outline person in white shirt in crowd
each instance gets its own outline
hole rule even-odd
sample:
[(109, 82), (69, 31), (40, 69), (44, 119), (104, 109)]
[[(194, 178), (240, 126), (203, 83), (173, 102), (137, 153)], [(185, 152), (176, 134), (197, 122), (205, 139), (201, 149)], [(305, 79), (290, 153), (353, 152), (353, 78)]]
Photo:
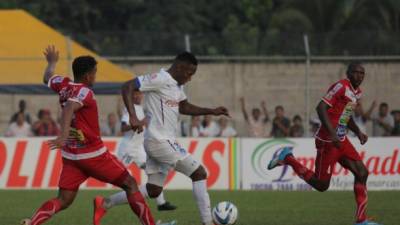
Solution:
[(372, 118), (373, 124), (373, 136), (391, 136), (392, 130), (394, 127), (394, 118), (390, 115), (389, 111), (389, 107), (387, 103), (384, 102), (379, 105), (379, 111), (377, 115), (376, 115)]
[[(142, 169), (146, 169), (146, 164), (147, 156), (144, 147), (144, 133), (134, 132), (129, 122), (129, 114), (125, 107), (122, 111), (121, 124), (121, 131), (123, 135), (122, 139), (118, 147), (116, 154), (118, 159), (127, 167), (133, 163), (138, 167)], [(115, 206), (128, 203), (125, 192), (119, 192), (106, 198), (99, 196), (97, 198), (104, 201), (104, 209), (108, 210)], [(141, 104), (144, 95), (140, 92), (134, 92), (132, 97), (137, 117), (141, 120), (145, 120), (144, 110)], [(158, 210), (161, 211), (175, 210), (177, 207), (166, 201), (162, 192), (156, 199)]]
[(202, 126), (203, 132), (202, 130), (203, 137), (215, 137), (218, 135), (219, 131), (217, 123), (214, 121), (212, 115), (205, 115), (201, 124)]
[(219, 134), (216, 136), (221, 137), (235, 137), (237, 136), (237, 132), (236, 131), (229, 123), (228, 119), (225, 117), (220, 117), (218, 121)]
[(242, 112), (245, 120), (249, 127), (249, 136), (252, 137), (260, 138), (268, 136), (266, 130), (266, 126), (269, 120), (269, 115), (266, 108), (266, 104), (264, 100), (261, 103), (262, 115), (259, 108), (253, 108), (252, 111), (251, 116), (248, 115), (245, 104), (245, 100), (242, 96), (240, 99)]
[(107, 117), (107, 122), (101, 126), (101, 135), (104, 136), (120, 136), (122, 135), (121, 130), (121, 126), (115, 113), (109, 113)]
[(146, 113), (146, 117), (149, 121), (145, 134), (144, 146), (148, 157), (146, 163), (146, 172), (148, 176), (147, 184), (140, 186), (140, 192), (145, 196), (156, 198), (162, 193), (165, 180), (170, 169), (174, 169), (190, 178), (192, 182), (193, 194), (200, 212), (202, 225), (213, 225), (210, 200), (207, 189), (207, 173), (204, 167), (184, 148), (178, 144), (176, 139), (178, 128), (178, 118), (179, 114), (188, 115), (224, 115), (229, 116), (228, 111), (225, 107), (209, 108), (200, 107), (189, 103), (183, 89), (183, 85), (191, 80), (197, 69), (197, 60), (194, 55), (188, 52), (183, 52), (176, 57), (170, 68), (166, 70), (162, 69), (160, 72), (146, 75), (142, 75), (123, 84), (122, 90), (122, 94), (126, 108), (129, 113), (129, 121), (134, 131), (142, 132), (145, 121), (138, 119), (133, 102), (130, 96), (135, 92), (144, 92), (145, 96), (144, 101), (144, 108)]
[[(363, 133), (367, 134), (367, 121), (371, 119), (371, 115), (377, 104), (376, 101), (373, 101), (371, 105), (367, 111), (365, 113), (361, 102), (358, 103), (355, 108), (352, 117), (353, 119), (356, 124)], [(356, 135), (351, 131), (349, 131), (349, 135), (352, 137), (356, 137)]]
[(193, 137), (202, 137), (204, 136), (203, 131), (204, 131), (202, 126), (201, 124), (201, 120), (200, 116), (193, 116), (191, 117), (190, 130), (190, 136)]
[(5, 136), (8, 137), (28, 137), (33, 135), (31, 128), (31, 125), (25, 120), (25, 116), (24, 112), (18, 112), (16, 115), (16, 121), (11, 123), (7, 129), (5, 133)]

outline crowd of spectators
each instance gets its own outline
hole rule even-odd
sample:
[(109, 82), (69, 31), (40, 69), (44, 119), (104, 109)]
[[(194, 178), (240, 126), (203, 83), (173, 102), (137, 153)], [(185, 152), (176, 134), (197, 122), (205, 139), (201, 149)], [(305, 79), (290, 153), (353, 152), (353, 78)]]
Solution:
[[(304, 121), (300, 115), (296, 115), (292, 118), (286, 117), (285, 108), (281, 105), (276, 106), (274, 110), (274, 115), (270, 117), (267, 108), (266, 102), (262, 101), (259, 107), (252, 108), (249, 115), (244, 98), (240, 98), (240, 104), (243, 118), (246, 124), (247, 129), (242, 136), (259, 138), (272, 137), (278, 138), (293, 137), (303, 137), (312, 136), (318, 129), (320, 125), (320, 121), (315, 117), (309, 121)], [(375, 100), (365, 111), (361, 102), (354, 109), (353, 119), (362, 131), (373, 136), (381, 137), (386, 136), (400, 136), (400, 110), (394, 110), (390, 111), (389, 105), (384, 102), (379, 104)], [(49, 136), (55, 136), (59, 134), (60, 130), (59, 124), (56, 120), (52, 118), (51, 112), (47, 109), (40, 109), (37, 115), (37, 120), (33, 122), (30, 115), (26, 111), (26, 102), (23, 100), (19, 100), (19, 110), (11, 116), (8, 127), (3, 136), (12, 137)], [(232, 124), (231, 118), (225, 117), (214, 118), (211, 114), (206, 116), (193, 116), (187, 121), (181, 121), (179, 128), (179, 133), (184, 137), (235, 137), (239, 134)], [(107, 116), (106, 122), (100, 124), (101, 136), (122, 136), (121, 126), (119, 113), (110, 113)], [(309, 122), (309, 130), (307, 131), (304, 126), (305, 122)], [(350, 131), (349, 136), (355, 136)], [(368, 133), (368, 127), (372, 128)], [(372, 125), (367, 126), (368, 122)]]

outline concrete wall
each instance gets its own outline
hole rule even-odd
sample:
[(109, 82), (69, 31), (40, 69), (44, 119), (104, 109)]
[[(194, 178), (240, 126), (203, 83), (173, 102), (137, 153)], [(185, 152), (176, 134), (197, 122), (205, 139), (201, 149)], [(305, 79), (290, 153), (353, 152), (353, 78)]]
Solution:
[[(295, 63), (239, 62), (222, 62), (220, 63), (204, 63), (199, 65), (198, 71), (186, 88), (187, 95), (192, 103), (210, 107), (225, 105), (231, 112), (234, 124), (240, 134), (246, 134), (247, 130), (240, 110), (239, 97), (245, 97), (249, 111), (254, 107), (258, 107), (262, 100), (266, 100), (268, 110), (272, 118), (275, 106), (280, 105), (285, 107), (287, 116), (291, 117), (296, 114), (300, 114), (304, 118), (306, 110), (305, 103), (305, 63)], [(400, 63), (394, 62), (365, 63), (367, 75), (362, 86), (364, 93), (364, 105), (368, 106), (374, 99), (379, 102), (387, 101), (392, 109), (400, 109)], [(336, 62), (311, 63), (310, 78), (310, 110), (315, 117), (314, 109), (320, 98), (332, 83), (344, 77), (345, 64)], [(24, 97), (28, 102), (28, 111), (32, 114), (36, 114), (39, 109), (43, 107), (51, 109), (54, 115), (58, 111), (57, 100), (56, 96), (0, 95), (1, 106), (0, 111), (0, 131), (4, 130), (10, 115), (17, 110), (18, 100)], [(102, 122), (108, 113), (114, 111), (120, 103), (119, 96), (97, 96)], [(168, 64), (146, 63), (134, 63), (121, 65), (137, 74), (142, 74), (157, 71), (162, 67), (168, 67)]]

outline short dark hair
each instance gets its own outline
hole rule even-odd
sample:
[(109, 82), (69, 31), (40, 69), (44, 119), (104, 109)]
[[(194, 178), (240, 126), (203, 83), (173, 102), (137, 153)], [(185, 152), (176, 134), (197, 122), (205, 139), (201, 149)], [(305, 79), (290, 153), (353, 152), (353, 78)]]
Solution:
[(183, 52), (177, 55), (175, 59), (175, 62), (183, 62), (198, 66), (198, 61), (194, 55), (191, 53), (186, 51), (184, 52)]
[(279, 105), (275, 107), (275, 110), (282, 109), (280, 110), (284, 110), (284, 109), (282, 105)]
[(80, 56), (74, 59), (73, 63), (72, 64), (72, 68), (75, 81), (76, 80), (81, 80), (85, 74), (89, 72), (94, 69), (97, 64), (97, 62), (94, 57), (88, 55), (86, 56)]
[(362, 62), (358, 61), (353, 61), (349, 63), (347, 67), (346, 74), (349, 75), (357, 66), (361, 66), (363, 65)]
[(387, 107), (388, 109), (388, 106), (389, 108), (388, 103), (384, 102), (382, 102), (379, 107), (381, 108), (382, 107)]
[(302, 122), (302, 119), (300, 115), (295, 115), (293, 119), (293, 121), (297, 120), (301, 120)]

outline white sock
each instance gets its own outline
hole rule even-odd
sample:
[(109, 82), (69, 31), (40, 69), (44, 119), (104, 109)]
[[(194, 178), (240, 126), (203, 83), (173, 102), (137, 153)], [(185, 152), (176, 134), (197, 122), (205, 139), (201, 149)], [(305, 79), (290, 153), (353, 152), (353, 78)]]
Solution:
[(146, 184), (141, 185), (139, 186), (139, 190), (144, 198), (149, 198), (149, 196), (147, 190)]
[(201, 181), (196, 181), (192, 183), (193, 185), (193, 194), (196, 201), (199, 209), (202, 222), (202, 223), (207, 224), (212, 224), (210, 200), (207, 190), (206, 180), (199, 180)]
[(116, 193), (112, 195), (105, 199), (103, 207), (107, 209), (109, 209), (113, 207), (113, 206), (120, 205), (128, 203), (128, 199), (127, 198), (125, 190), (120, 192)]
[(165, 200), (163, 192), (159, 193), (161, 194), (156, 198), (156, 201), (158, 206), (162, 205), (166, 203), (166, 200)]

